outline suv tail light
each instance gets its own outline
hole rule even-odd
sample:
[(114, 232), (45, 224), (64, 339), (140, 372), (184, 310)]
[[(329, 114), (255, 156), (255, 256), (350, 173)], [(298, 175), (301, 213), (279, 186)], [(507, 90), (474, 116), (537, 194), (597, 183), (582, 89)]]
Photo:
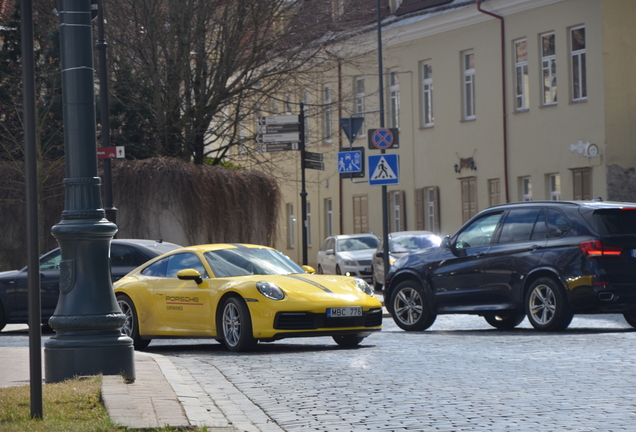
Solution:
[(619, 256), (622, 252), (623, 248), (618, 247), (614, 247), (604, 246), (600, 240), (592, 240), (590, 241), (586, 241), (579, 244), (581, 251), (588, 257), (613, 256)]

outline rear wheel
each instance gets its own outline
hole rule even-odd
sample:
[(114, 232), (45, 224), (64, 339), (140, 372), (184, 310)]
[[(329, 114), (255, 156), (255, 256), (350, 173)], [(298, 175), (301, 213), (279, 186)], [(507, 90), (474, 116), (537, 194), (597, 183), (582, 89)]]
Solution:
[(627, 312), (623, 314), (624, 317), (628, 324), (629, 324), (633, 327), (636, 328), (636, 311), (631, 311), (633, 312)]
[(134, 306), (130, 298), (125, 295), (121, 294), (117, 296), (117, 302), (122, 312), (126, 316), (126, 320), (121, 330), (123, 334), (133, 339), (134, 348), (138, 350), (142, 350), (148, 346), (151, 341), (150, 339), (141, 339), (139, 334), (138, 317)]
[(358, 346), (362, 341), (366, 337), (362, 337), (357, 335), (337, 335), (333, 337), (334, 341), (340, 346), (345, 347), (351, 347)]
[(418, 282), (409, 280), (401, 283), (395, 288), (391, 297), (391, 313), (394, 320), (399, 327), (408, 331), (418, 331), (427, 329), (434, 323), (436, 316), (430, 309), (426, 303), (425, 296), (422, 286)]
[(237, 352), (242, 351), (248, 351), (254, 348), (259, 341), (253, 337), (251, 318), (248, 307), (243, 300), (237, 297), (229, 297), (224, 303), (222, 308), (221, 323), (221, 329), (223, 336), (223, 340), (227, 348), (231, 351)]
[(531, 286), (526, 296), (526, 312), (530, 323), (535, 329), (543, 331), (558, 331), (565, 330), (569, 325), (573, 317), (573, 314), (570, 308), (564, 291), (560, 284), (555, 280), (549, 277), (543, 277), (536, 280)]
[(507, 312), (509, 313), (504, 313), (484, 315), (485, 320), (493, 327), (503, 330), (510, 330), (514, 328), (520, 324), (525, 318), (525, 314), (513, 312)]

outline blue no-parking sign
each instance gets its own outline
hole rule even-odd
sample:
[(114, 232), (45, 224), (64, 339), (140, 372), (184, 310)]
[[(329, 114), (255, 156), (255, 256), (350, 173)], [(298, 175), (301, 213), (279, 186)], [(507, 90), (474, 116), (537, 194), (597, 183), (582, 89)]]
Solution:
[(399, 156), (396, 154), (383, 154), (379, 155), (374, 155), (368, 156), (369, 172), (369, 185), (388, 185), (399, 184)]

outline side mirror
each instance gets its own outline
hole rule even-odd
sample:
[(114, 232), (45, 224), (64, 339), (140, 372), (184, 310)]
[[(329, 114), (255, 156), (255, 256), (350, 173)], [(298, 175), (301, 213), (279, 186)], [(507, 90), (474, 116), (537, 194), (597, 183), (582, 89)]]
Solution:
[(374, 255), (378, 258), (383, 258), (384, 256), (383, 251), (379, 251)]
[(314, 274), (315, 273), (315, 269), (312, 267), (308, 265), (304, 265), (300, 267), (305, 271), (310, 274)]
[(198, 285), (202, 283), (202, 279), (201, 275), (197, 270), (193, 269), (185, 269), (178, 272), (177, 271), (177, 275), (178, 279), (183, 280), (194, 280), (197, 284)]
[(444, 236), (441, 240), (441, 241), (440, 245), (444, 248), (451, 250), (453, 249), (453, 247), (451, 239), (449, 236)]
[(326, 250), (326, 255), (335, 255), (335, 253), (333, 249), (330, 249)]

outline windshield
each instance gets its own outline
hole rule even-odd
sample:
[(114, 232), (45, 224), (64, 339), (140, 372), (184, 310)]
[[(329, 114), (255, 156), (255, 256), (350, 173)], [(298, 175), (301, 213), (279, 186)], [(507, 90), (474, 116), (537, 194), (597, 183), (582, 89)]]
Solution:
[(600, 235), (613, 235), (617, 234), (621, 235), (630, 234), (636, 234), (636, 210), (632, 209), (627, 210), (621, 209), (609, 209), (605, 210), (599, 210), (595, 211), (593, 217)]
[(380, 239), (374, 236), (368, 236), (364, 237), (360, 237), (340, 239), (337, 240), (337, 250), (341, 252), (362, 250), (369, 249), (376, 249), (379, 244)]
[(428, 236), (421, 235), (423, 236), (403, 236), (392, 238), (390, 241), (390, 252), (395, 253), (402, 253), (411, 252), (431, 247), (435, 247), (440, 245), (441, 239), (437, 236), (426, 235)]
[(306, 273), (303, 269), (282, 254), (278, 251), (270, 249), (250, 248), (243, 247), (235, 249), (226, 249), (206, 252), (204, 255), (213, 272), (216, 277), (229, 277), (251, 275), (272, 275), (299, 274)]

